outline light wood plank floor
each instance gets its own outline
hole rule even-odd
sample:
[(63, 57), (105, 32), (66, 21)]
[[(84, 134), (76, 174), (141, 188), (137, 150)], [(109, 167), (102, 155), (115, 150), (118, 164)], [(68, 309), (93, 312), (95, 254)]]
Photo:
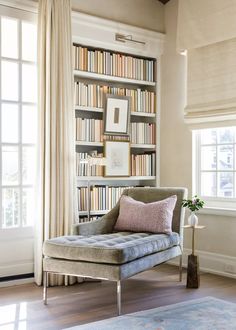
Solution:
[[(12, 287), (0, 288), (0, 329), (29, 330), (49, 330), (62, 329), (76, 325), (81, 324), (116, 316), (116, 284), (111, 282), (101, 281), (103, 282), (89, 282), (68, 287), (57, 287), (49, 288), (49, 302), (48, 306), (44, 306), (42, 302), (42, 288), (33, 284), (29, 284)], [(207, 296), (211, 296), (236, 303), (236, 280), (213, 275), (205, 273), (201, 274), (201, 285), (199, 289), (186, 289), (186, 275), (184, 275), (182, 283), (178, 282), (178, 268), (168, 265), (162, 265), (138, 275), (122, 283), (122, 307), (123, 314), (134, 312)]]

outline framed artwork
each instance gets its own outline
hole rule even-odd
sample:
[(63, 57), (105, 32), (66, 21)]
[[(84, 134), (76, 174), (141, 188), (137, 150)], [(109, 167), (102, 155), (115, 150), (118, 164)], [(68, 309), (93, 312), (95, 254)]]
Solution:
[(111, 135), (129, 135), (129, 130), (130, 108), (130, 97), (126, 96), (120, 96), (108, 94), (106, 96), (105, 120), (104, 130), (104, 134)]
[(105, 172), (105, 176), (110, 177), (114, 176), (115, 177), (119, 176), (122, 177), (126, 176), (130, 176), (130, 142), (124, 141), (105, 141), (105, 153), (106, 161)]

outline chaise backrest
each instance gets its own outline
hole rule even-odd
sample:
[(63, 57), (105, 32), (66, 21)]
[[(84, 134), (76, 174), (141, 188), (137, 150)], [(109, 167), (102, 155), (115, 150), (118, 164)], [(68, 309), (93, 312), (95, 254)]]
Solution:
[(168, 197), (175, 195), (177, 196), (177, 200), (175, 208), (173, 214), (172, 227), (172, 231), (179, 233), (181, 237), (183, 233), (183, 229), (185, 209), (181, 205), (183, 199), (187, 198), (187, 188), (167, 187), (155, 188), (157, 187), (145, 188), (138, 187), (136, 188), (132, 188), (124, 190), (123, 194), (131, 197), (136, 200), (141, 201), (145, 203), (148, 203), (157, 201), (162, 200)]

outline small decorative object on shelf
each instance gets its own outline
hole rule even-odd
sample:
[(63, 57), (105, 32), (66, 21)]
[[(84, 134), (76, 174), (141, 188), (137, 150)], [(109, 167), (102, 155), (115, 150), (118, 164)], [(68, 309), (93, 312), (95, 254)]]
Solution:
[(200, 199), (196, 194), (192, 199), (187, 199), (189, 200), (184, 199), (182, 202), (182, 206), (185, 207), (187, 207), (191, 212), (191, 213), (188, 219), (188, 223), (190, 226), (194, 226), (194, 227), (198, 225), (198, 216), (194, 213), (204, 207), (204, 201)]

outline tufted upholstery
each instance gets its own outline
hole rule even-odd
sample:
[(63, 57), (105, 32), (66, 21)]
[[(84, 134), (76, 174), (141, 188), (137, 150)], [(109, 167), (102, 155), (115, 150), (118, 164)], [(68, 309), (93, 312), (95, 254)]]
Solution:
[[(113, 232), (119, 213), (120, 202), (115, 207), (100, 219), (85, 223), (73, 224), (73, 235), (53, 238), (44, 242), (43, 251), (44, 256), (43, 260), (44, 282), (44, 303), (47, 304), (47, 296), (48, 274), (53, 273), (83, 277), (89, 277), (113, 281), (117, 281), (117, 296), (118, 316), (121, 312), (121, 281), (148, 269), (178, 256), (182, 256), (183, 232), (184, 210), (181, 206), (181, 201), (187, 197), (187, 189), (183, 188), (133, 188), (124, 190), (123, 195), (129, 196), (138, 201), (149, 203), (162, 200), (174, 195), (178, 198), (173, 212), (172, 227), (172, 232), (170, 235), (164, 234), (153, 234), (141, 232), (136, 233), (132, 232)], [(181, 278), (181, 271), (182, 267), (180, 267), (180, 280)]]
[(178, 233), (172, 233), (171, 235), (159, 234), (138, 233), (124, 232), (109, 234), (84, 236), (66, 236), (54, 238), (46, 241), (44, 245), (43, 253), (49, 257), (71, 260), (82, 261), (116, 264), (122, 264), (151, 254), (171, 248), (171, 247), (179, 245), (180, 241)]

